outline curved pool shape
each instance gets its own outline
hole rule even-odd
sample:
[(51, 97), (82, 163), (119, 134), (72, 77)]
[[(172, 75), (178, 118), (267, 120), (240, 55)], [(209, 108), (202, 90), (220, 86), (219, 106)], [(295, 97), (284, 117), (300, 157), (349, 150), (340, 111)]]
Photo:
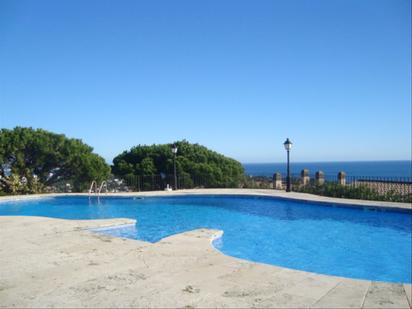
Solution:
[(99, 230), (107, 234), (152, 242), (156, 242), (167, 236), (199, 228), (208, 228), (224, 230), (223, 236), (213, 242), (214, 246), (224, 254), (252, 261), (323, 274), (370, 280), (405, 283), (412, 283), (411, 261), (412, 243), (411, 235), (412, 217), (411, 212), (381, 211), (352, 207), (341, 207), (266, 197), (246, 196), (202, 196), (151, 197), (140, 198), (126, 197), (105, 197), (98, 199), (94, 197), (60, 197), (0, 203), (0, 215), (13, 215), (42, 216), (69, 219), (131, 218), (137, 220), (136, 226)]

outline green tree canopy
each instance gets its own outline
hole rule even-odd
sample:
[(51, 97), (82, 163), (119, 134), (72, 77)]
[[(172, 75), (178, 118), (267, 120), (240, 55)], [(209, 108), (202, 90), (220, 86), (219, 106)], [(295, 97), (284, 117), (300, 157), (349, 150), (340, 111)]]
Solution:
[(81, 191), (87, 188), (92, 180), (102, 181), (108, 177), (110, 173), (110, 168), (105, 162), (103, 158), (92, 152), (93, 148), (83, 143), (81, 140), (68, 138), (64, 135), (52, 133), (41, 129), (35, 129), (29, 128), (17, 127), (12, 130), (4, 129), (0, 129), (0, 190), (9, 193), (34, 193), (40, 191), (45, 187), (54, 185), (63, 182), (71, 183), (75, 191)]
[[(210, 187), (229, 187), (238, 186), (244, 178), (244, 171), (242, 165), (237, 161), (227, 157), (198, 144), (191, 144), (184, 140), (175, 143), (178, 148), (176, 160), (177, 173), (179, 177), (189, 177), (192, 179), (201, 179), (203, 185)], [(149, 146), (143, 145), (132, 147), (129, 151), (125, 151), (114, 158), (112, 169), (113, 174), (121, 177), (156, 175), (162, 174), (169, 175), (173, 175), (173, 154), (171, 150), (172, 144), (162, 144)]]

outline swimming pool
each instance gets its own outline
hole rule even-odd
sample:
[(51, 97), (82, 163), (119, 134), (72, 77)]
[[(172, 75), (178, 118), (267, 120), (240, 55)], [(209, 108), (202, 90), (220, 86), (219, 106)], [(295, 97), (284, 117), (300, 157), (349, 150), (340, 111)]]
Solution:
[(190, 195), (186, 196), (133, 198), (129, 197), (112, 197), (90, 198), (82, 196), (58, 197), (4, 202), (0, 202), (0, 215), (44, 216), (54, 218), (77, 219), (128, 218), (137, 220), (136, 226), (131, 226), (102, 230), (107, 234), (152, 242), (156, 242), (167, 236), (199, 228), (211, 228), (225, 231), (223, 236), (213, 241), (213, 245), (224, 254), (252, 261), (323, 274), (370, 280), (405, 283), (412, 283), (411, 259), (412, 245), (411, 233), (412, 217), (411, 212), (380, 211), (354, 207), (341, 207), (268, 197), (207, 195)]

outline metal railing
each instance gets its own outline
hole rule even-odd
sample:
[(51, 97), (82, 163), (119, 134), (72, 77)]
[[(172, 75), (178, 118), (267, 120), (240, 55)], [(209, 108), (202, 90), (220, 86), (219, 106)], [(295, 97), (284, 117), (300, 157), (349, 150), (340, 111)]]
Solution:
[(412, 203), (412, 178), (408, 177), (382, 177), (360, 176), (346, 176), (343, 180), (339, 180), (335, 174), (334, 178), (332, 175), (325, 175), (323, 182), (313, 177), (309, 177), (305, 182), (301, 176), (294, 175), (292, 185), (292, 191), (310, 193), (319, 195), (346, 198), (387, 201), (405, 202)]
[(227, 181), (223, 180), (216, 181), (212, 176), (202, 176), (179, 175), (176, 177), (177, 183), (176, 185), (175, 182), (174, 175), (132, 175), (124, 177), (120, 180), (125, 187), (126, 191), (138, 192), (143, 191), (155, 191), (168, 189), (168, 187), (175, 188), (175, 184), (178, 189), (208, 188), (239, 188), (243, 182), (242, 180), (236, 181), (228, 179)]
[[(319, 195), (346, 198), (374, 200), (408, 202), (412, 202), (412, 178), (404, 177), (380, 177), (358, 176), (346, 176), (344, 181), (338, 179), (336, 175), (325, 175), (324, 179), (320, 181), (311, 175), (304, 180), (299, 174), (292, 174), (291, 179), (292, 191), (316, 194)], [(177, 175), (177, 188), (182, 189), (205, 188), (243, 188), (272, 189), (276, 188), (274, 181), (271, 177), (259, 176), (246, 176), (235, 181), (222, 181), (218, 182), (212, 177), (199, 177), (187, 175)], [(164, 190), (169, 187), (175, 188), (174, 175), (132, 175), (121, 178), (107, 181), (108, 191), (115, 192), (124, 191), (129, 192), (152, 191)], [(282, 175), (282, 185), (277, 189), (284, 190), (286, 186), (286, 176)]]

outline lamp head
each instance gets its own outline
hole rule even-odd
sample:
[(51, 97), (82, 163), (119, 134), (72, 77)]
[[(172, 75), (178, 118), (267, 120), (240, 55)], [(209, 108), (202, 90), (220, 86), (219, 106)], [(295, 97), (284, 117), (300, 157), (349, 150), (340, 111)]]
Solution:
[(289, 139), (288, 137), (284, 143), (284, 146), (287, 151), (290, 151), (292, 147), (293, 144)]
[(174, 143), (172, 146), (172, 151), (175, 155), (177, 152), (178, 148)]

